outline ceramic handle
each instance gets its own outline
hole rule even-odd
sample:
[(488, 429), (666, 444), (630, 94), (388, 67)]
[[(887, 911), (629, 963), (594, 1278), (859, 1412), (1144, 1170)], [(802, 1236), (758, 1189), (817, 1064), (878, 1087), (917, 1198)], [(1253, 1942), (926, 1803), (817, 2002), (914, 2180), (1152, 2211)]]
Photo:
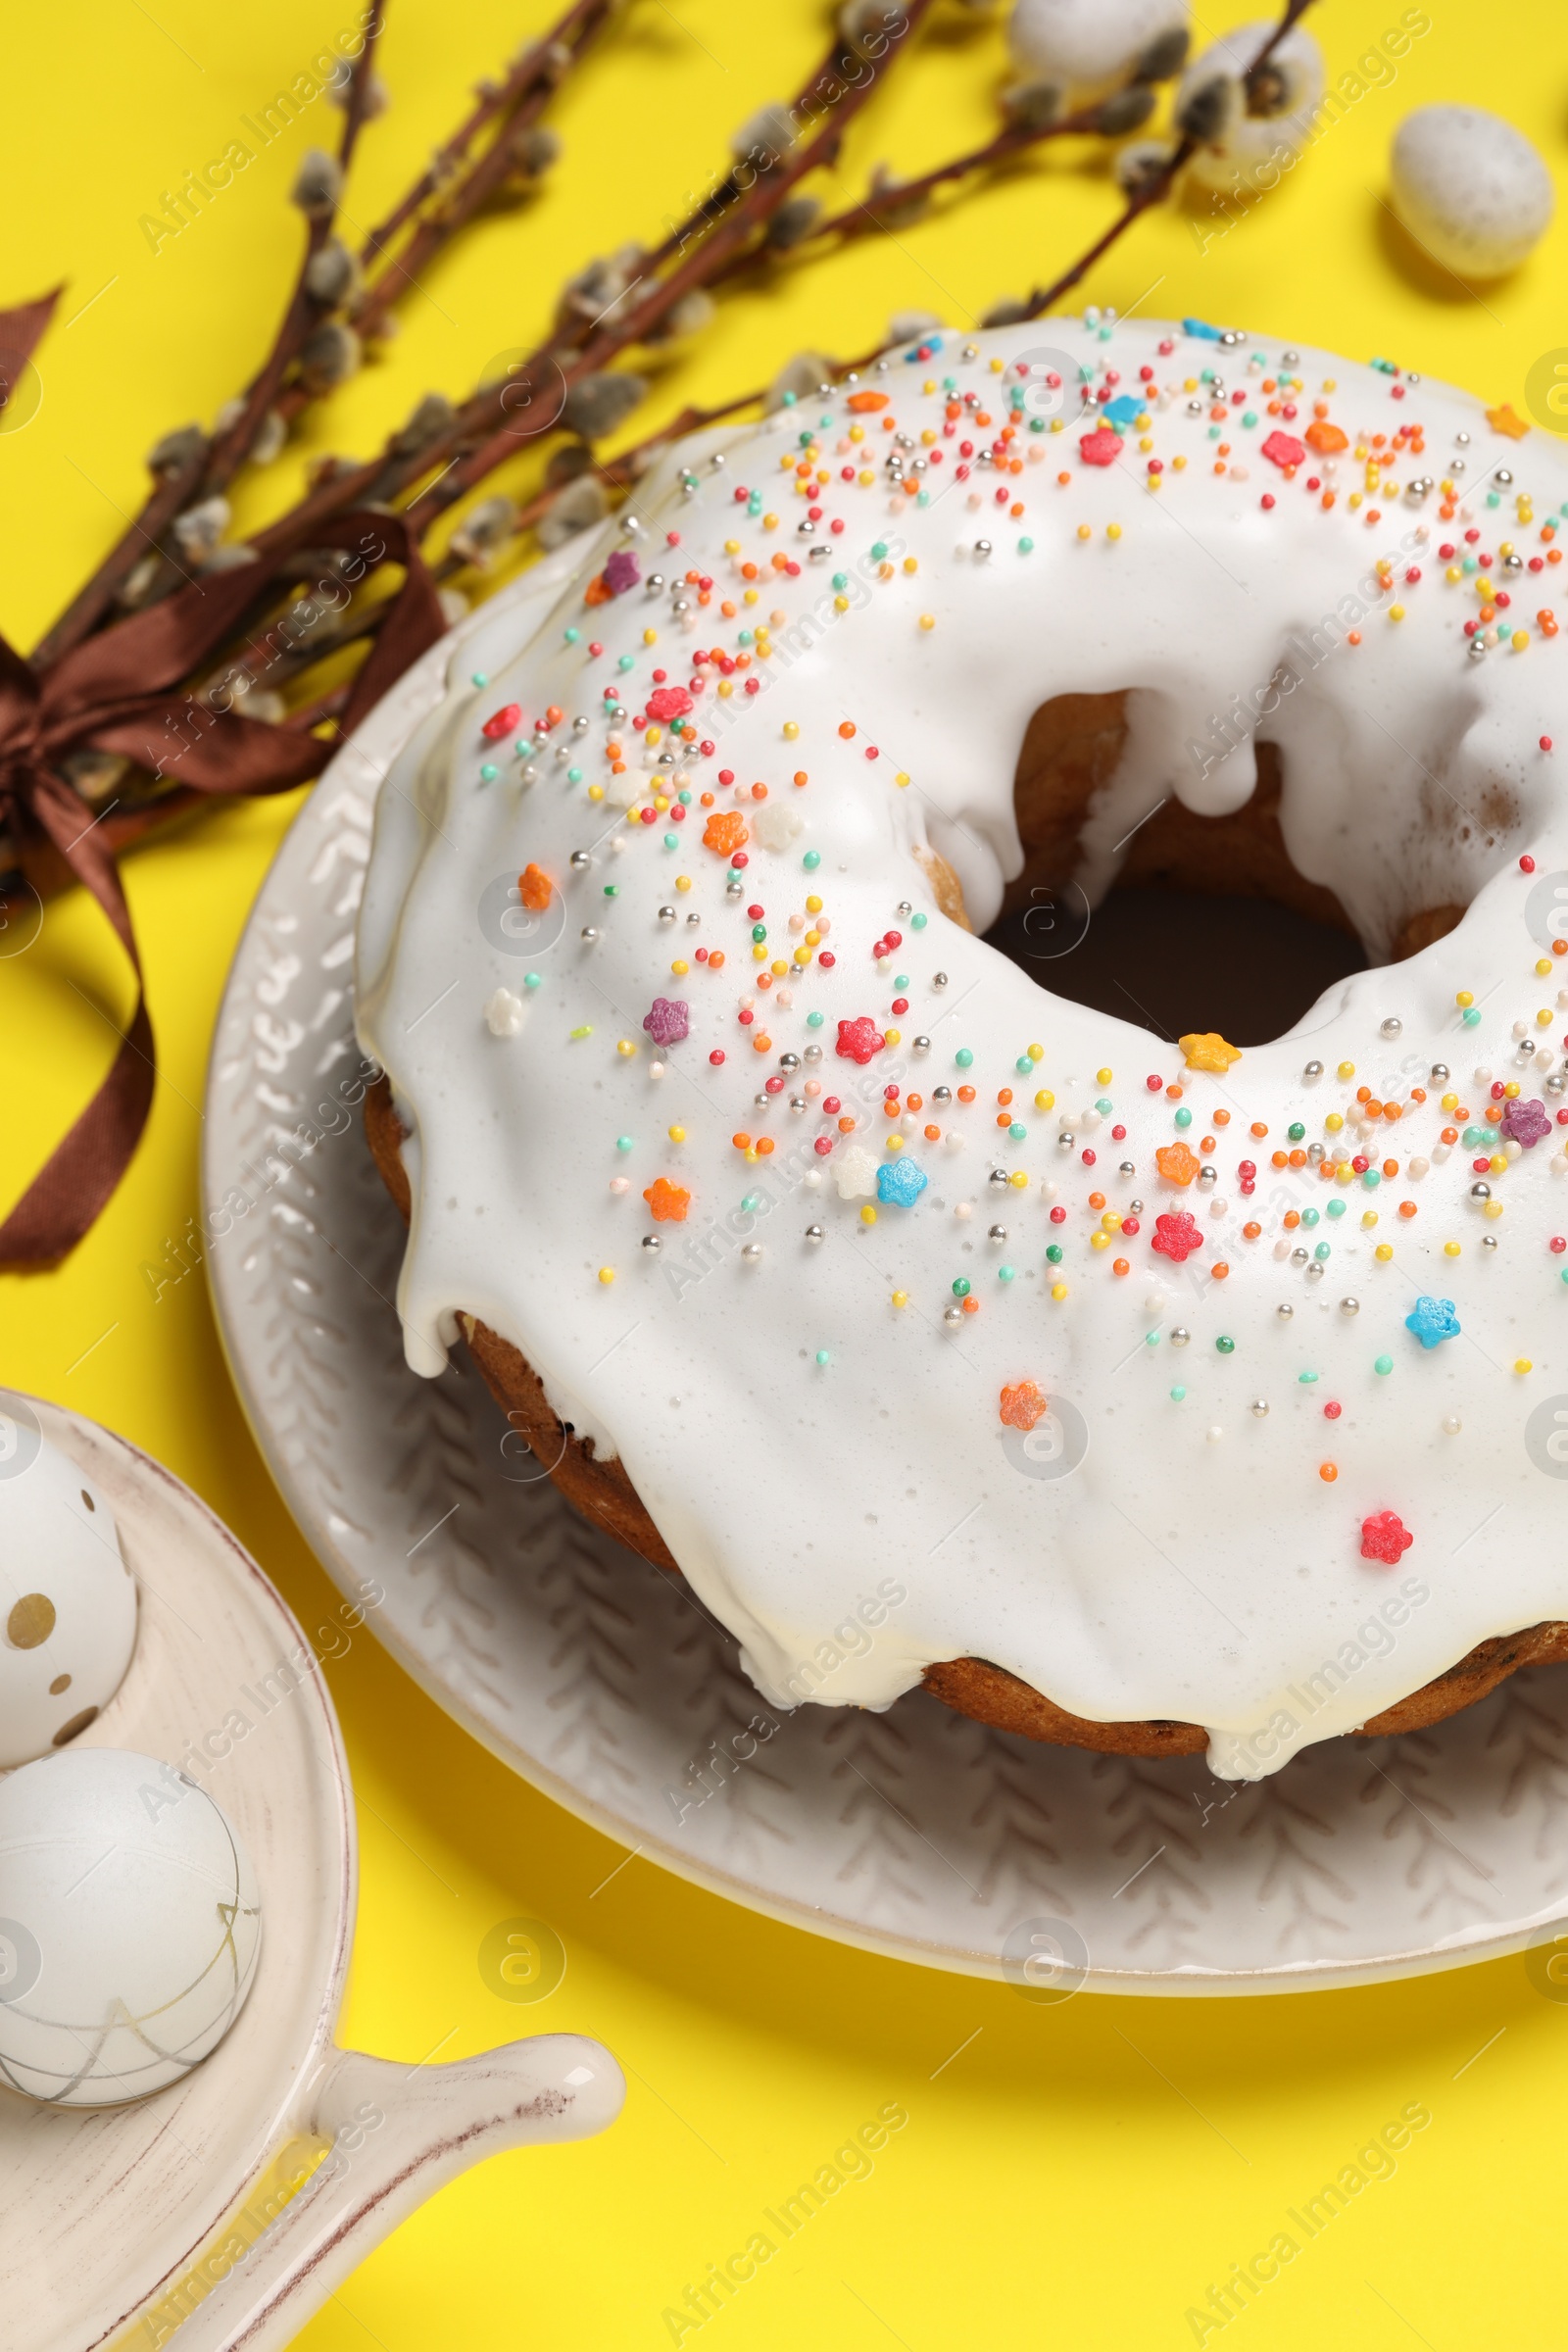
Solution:
[(301, 2129), (334, 2141), (332, 2153), (250, 2250), (171, 2335), (173, 2352), (282, 2352), (327, 2296), (381, 2239), (444, 2183), (486, 2155), (522, 2144), (568, 2141), (596, 2134), (616, 2119), (625, 2096), (624, 2079), (612, 2056), (598, 2042), (574, 2034), (529, 2037), (452, 2064), (413, 2068), (353, 2052), (332, 2051), (301, 2103)]

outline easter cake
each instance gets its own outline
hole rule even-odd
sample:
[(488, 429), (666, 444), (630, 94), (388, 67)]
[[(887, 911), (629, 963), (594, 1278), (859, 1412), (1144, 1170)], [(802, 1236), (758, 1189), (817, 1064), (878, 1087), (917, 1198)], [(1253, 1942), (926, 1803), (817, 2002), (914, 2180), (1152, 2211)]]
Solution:
[[(535, 1456), (581, 1510), (695, 1588), (769, 1701), (883, 1707), (911, 1687), (1026, 1736), (1148, 1755), (1203, 1751), (1222, 1776), (1259, 1778), (1311, 1740), (1438, 1721), (1522, 1664), (1568, 1654), (1568, 1576), (1553, 1539), (1568, 1452), (1564, 1051), (1568, 863), (1555, 641), (1568, 463), (1511, 413), (1400, 370), (1205, 325), (1115, 322), (1089, 313), (962, 338), (934, 332), (759, 423), (682, 442), (612, 520), (540, 566), (533, 585), (466, 634), (439, 706), (393, 762), (382, 790), (356, 948), (359, 1033), (387, 1075), (367, 1103), (371, 1150), (410, 1225), (398, 1299), (410, 1365), (433, 1377), (462, 1338)], [(1263, 896), (1353, 929), (1371, 959), (1271, 1044), (1162, 1034), (1054, 996), (983, 935), (1069, 882), (1092, 906), (1127, 877)]]

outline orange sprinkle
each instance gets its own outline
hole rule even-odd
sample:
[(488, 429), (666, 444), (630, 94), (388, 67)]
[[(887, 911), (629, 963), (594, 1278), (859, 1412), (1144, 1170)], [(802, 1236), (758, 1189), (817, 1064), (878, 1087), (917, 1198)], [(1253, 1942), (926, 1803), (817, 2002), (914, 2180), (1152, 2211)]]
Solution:
[(642, 1194), (656, 1222), (672, 1221), (685, 1221), (691, 1198), (689, 1191), (672, 1183), (661, 1176)]
[(1106, 1204), (1106, 1198), (1102, 1192), (1096, 1190), (1089, 1195), (1089, 1204), (1091, 1208), (1097, 1211), (1103, 1209)]
[(1160, 1175), (1168, 1181), (1181, 1186), (1190, 1185), (1198, 1173), (1200, 1165), (1198, 1158), (1184, 1143), (1179, 1142), (1156, 1149), (1155, 1159)]
[(971, 1103), (975, 1099), (975, 1089), (969, 1085), (962, 1085), (957, 1090), (958, 1100), (965, 1103)]
[(1400, 1203), (1398, 1212), (1402, 1219), (1412, 1219), (1417, 1213), (1417, 1203), (1412, 1200), (1406, 1200)]
[(859, 390), (851, 395), (846, 405), (851, 412), (866, 414), (880, 411), (889, 405), (890, 396), (883, 392), (868, 390)]
[(537, 911), (546, 908), (550, 903), (553, 887), (550, 877), (535, 863), (530, 862), (519, 877), (518, 886), (521, 903), (528, 909)]
[(856, 723), (849, 721), (840, 722), (838, 733), (840, 737), (847, 740), (853, 738), (857, 732)]
[(738, 810), (720, 810), (710, 815), (706, 822), (703, 838), (703, 845), (720, 855), (727, 857), (745, 844), (750, 836), (744, 819)]
[(1318, 1474), (1321, 1480), (1326, 1483), (1334, 1483), (1338, 1477), (1338, 1468), (1333, 1462), (1325, 1462), (1320, 1465)]
[(1230, 1269), (1227, 1261), (1216, 1261), (1210, 1269), (1212, 1278), (1216, 1280), (1227, 1279)]
[(972, 1295), (962, 1300), (962, 1309), (964, 1313), (969, 1314), (978, 1313), (980, 1306), (980, 1300)]
[(1001, 1389), (999, 1418), (1003, 1424), (1026, 1432), (1031, 1431), (1048, 1409), (1048, 1399), (1033, 1380), (1026, 1379), (1012, 1386), (1004, 1386)]
[(1261, 1225), (1254, 1221), (1249, 1221), (1243, 1228), (1245, 1239), (1253, 1240), (1259, 1238), (1262, 1230)]

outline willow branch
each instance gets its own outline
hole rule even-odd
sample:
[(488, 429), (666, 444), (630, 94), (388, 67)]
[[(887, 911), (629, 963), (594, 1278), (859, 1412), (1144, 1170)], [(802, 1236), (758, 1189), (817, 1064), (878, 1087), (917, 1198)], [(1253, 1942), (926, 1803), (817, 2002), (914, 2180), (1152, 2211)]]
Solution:
[[(1129, 195), (1122, 213), (1077, 260), (1049, 286), (1030, 294), (1023, 315), (1030, 319), (1043, 316), (1086, 276), (1091, 269), (1126, 232), (1142, 215), (1167, 196), (1184, 167), (1202, 141), (1185, 133), (1162, 167)], [(1246, 79), (1258, 72), (1314, 0), (1287, 0), (1283, 15), (1248, 68)]]

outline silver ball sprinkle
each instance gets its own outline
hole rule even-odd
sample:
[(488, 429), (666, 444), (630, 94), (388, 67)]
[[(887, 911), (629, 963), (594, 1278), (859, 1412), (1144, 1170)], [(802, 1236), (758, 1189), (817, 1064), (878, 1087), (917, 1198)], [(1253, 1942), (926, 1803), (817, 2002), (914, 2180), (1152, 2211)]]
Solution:
[(572, 723), (573, 732), (584, 732), (590, 727), (590, 719), (585, 715), (578, 715), (573, 718)]
[(907, 918), (912, 915), (913, 909), (911, 902), (899, 902), (897, 910), (901, 917)]
[(1478, 660), (1483, 659), (1488, 649), (1485, 639), (1478, 633), (1469, 640), (1467, 651), (1468, 658)]
[(1267, 1400), (1260, 1398), (1256, 1398), (1250, 1403), (1249, 1410), (1252, 1416), (1261, 1420), (1267, 1417), (1270, 1409)]
[(801, 1095), (792, 1095), (789, 1099), (789, 1107), (793, 1113), (804, 1113), (808, 1107), (808, 1099)]
[(1479, 1182), (1470, 1187), (1470, 1198), (1474, 1200), (1486, 1203), (1492, 1197), (1492, 1191), (1490, 1186), (1484, 1182)]
[(673, 906), (666, 905), (661, 906), (658, 910), (658, 918), (661, 923), (665, 925), (672, 924), (677, 919), (676, 910)]
[(789, 1074), (800, 1067), (800, 1056), (792, 1052), (786, 1052), (780, 1054), (778, 1065), (781, 1071)]
[(952, 1090), (945, 1085), (939, 1085), (933, 1092), (932, 1101), (934, 1105), (946, 1105), (952, 1102)]
[(1276, 1308), (1276, 1315), (1283, 1321), (1288, 1321), (1294, 1317), (1294, 1305), (1289, 1302), (1281, 1302)]
[(1346, 1317), (1353, 1317), (1359, 1313), (1359, 1300), (1352, 1296), (1347, 1296), (1340, 1300), (1340, 1310)]
[(1118, 1173), (1125, 1177), (1132, 1177), (1136, 1172), (1136, 1163), (1129, 1161), (1119, 1162)]
[(1317, 1261), (1307, 1265), (1305, 1278), (1309, 1281), (1316, 1282), (1322, 1280), (1325, 1270), (1324, 1266)]
[(1324, 1065), (1320, 1060), (1314, 1059), (1307, 1062), (1303, 1070), (1303, 1078), (1308, 1081), (1314, 1081), (1322, 1076)]
[(1315, 1142), (1307, 1147), (1307, 1154), (1309, 1162), (1314, 1165), (1318, 1164), (1325, 1156), (1325, 1148), (1320, 1144)]
[(805, 1050), (804, 1058), (808, 1063), (819, 1063), (823, 1056), (823, 1049), (820, 1045), (812, 1043), (808, 1045)]
[(927, 1036), (922, 1034), (915, 1037), (912, 1042), (911, 1051), (916, 1054), (926, 1054), (931, 1049), (931, 1039)]
[(987, 537), (976, 540), (974, 550), (975, 554), (982, 559), (987, 558), (993, 553), (993, 544)]
[(944, 1323), (950, 1327), (956, 1327), (962, 1323), (963, 1317), (961, 1307), (955, 1304), (947, 1307), (944, 1311)]
[(662, 591), (665, 584), (663, 575), (656, 571), (650, 574), (645, 584), (648, 593), (653, 594)]
[(726, 899), (737, 900), (744, 895), (746, 884), (740, 879), (726, 882)]
[(1548, 1076), (1544, 1081), (1544, 1091), (1554, 1097), (1560, 1096), (1568, 1085), (1568, 1076), (1559, 1072)]
[(770, 1104), (773, 1097), (765, 1091), (760, 1091), (754, 1097), (754, 1107), (765, 1110)]
[(1140, 1200), (1136, 1199), (1129, 1203), (1128, 1214), (1141, 1216), (1144, 1212), (1145, 1203)]
[(1299, 1267), (1305, 1265), (1309, 1259), (1309, 1252), (1305, 1248), (1298, 1247), (1291, 1252), (1291, 1260), (1292, 1264)]
[(1456, 445), (1463, 447), (1469, 445), (1471, 437), (1469, 431), (1461, 429), (1456, 432), (1454, 437)]
[(1384, 1019), (1380, 1026), (1380, 1034), (1387, 1039), (1395, 1039), (1402, 1033), (1402, 1020), (1397, 1016), (1391, 1015)]
[(994, 1224), (988, 1230), (988, 1238), (991, 1243), (999, 1246), (1005, 1243), (1008, 1237), (1006, 1228), (999, 1224)]
[(1497, 483), (1504, 487), (1511, 486), (1514, 477), (1510, 469), (1504, 466), (1499, 466), (1495, 471), (1494, 477)]
[(1450, 1075), (1449, 1065), (1440, 1062), (1435, 1062), (1430, 1068), (1429, 1077), (1434, 1083), (1445, 1083), (1449, 1079)]
[(654, 1235), (647, 1235), (642, 1238), (641, 1246), (644, 1251), (652, 1255), (658, 1253), (662, 1246), (660, 1238)]
[(949, 984), (949, 975), (945, 972), (937, 972), (933, 977), (931, 983), (933, 990), (944, 990)]
[(592, 926), (584, 926), (579, 933), (581, 942), (586, 945), (596, 944), (600, 936), (598, 929)]
[(812, 1223), (805, 1229), (805, 1239), (808, 1244), (814, 1246), (820, 1243), (824, 1237), (824, 1230), (821, 1225)]
[(1498, 1246), (1496, 1237), (1489, 1233), (1482, 1237), (1482, 1248), (1489, 1250), (1495, 1250)]
[(693, 911), (686, 914), (686, 925), (691, 928), (700, 927), (702, 920), (701, 912)]
[(763, 1254), (763, 1245), (754, 1241), (744, 1245), (741, 1252), (743, 1260), (750, 1264), (755, 1264), (760, 1260)]
[(1010, 1180), (1008, 1173), (1004, 1168), (993, 1167), (990, 1173), (988, 1181), (993, 1188), (1000, 1189), (1009, 1188)]
[(1200, 1186), (1211, 1190), (1218, 1180), (1218, 1170), (1213, 1164), (1205, 1163), (1200, 1169), (1197, 1181)]
[(577, 850), (570, 853), (569, 865), (574, 872), (583, 872), (591, 866), (591, 854), (585, 850)]
[(1177, 1326), (1168, 1334), (1171, 1347), (1184, 1347), (1190, 1342), (1191, 1334), (1186, 1327)]

